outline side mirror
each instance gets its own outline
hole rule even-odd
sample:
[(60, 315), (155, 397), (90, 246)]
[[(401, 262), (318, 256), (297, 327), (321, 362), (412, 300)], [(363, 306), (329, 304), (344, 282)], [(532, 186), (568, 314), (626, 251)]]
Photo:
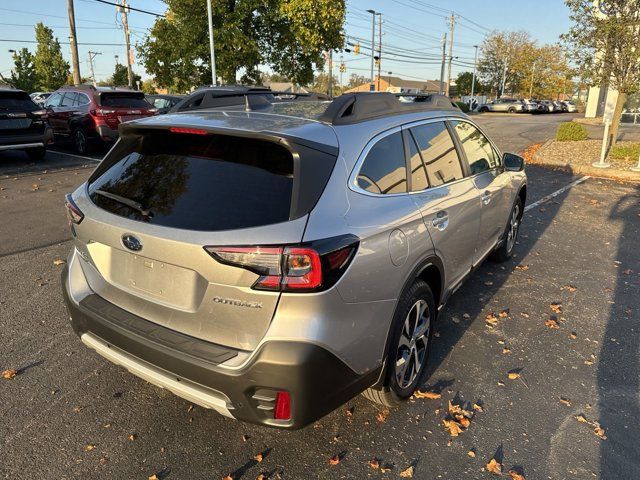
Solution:
[(509, 171), (518, 172), (523, 171), (525, 166), (525, 162), (524, 158), (518, 155), (510, 153), (505, 153), (503, 156), (503, 163), (505, 170)]

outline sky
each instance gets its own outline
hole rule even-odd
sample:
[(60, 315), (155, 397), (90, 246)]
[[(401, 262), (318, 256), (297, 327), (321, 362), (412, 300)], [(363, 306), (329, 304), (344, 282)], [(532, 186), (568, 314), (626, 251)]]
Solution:
[[(474, 45), (479, 45), (490, 30), (526, 30), (540, 44), (557, 42), (559, 35), (570, 27), (569, 12), (562, 0), (421, 0), (347, 0), (346, 36), (349, 43), (360, 43), (361, 54), (345, 53), (334, 53), (334, 75), (339, 76), (338, 66), (342, 54), (347, 70), (343, 75), (344, 83), (353, 73), (368, 77), (370, 73), (370, 51), (372, 16), (367, 10), (371, 9), (382, 14), (382, 74), (420, 80), (440, 78), (441, 35), (449, 30), (449, 18), (452, 8), (456, 16), (453, 47), (454, 64), (452, 70), (453, 79), (460, 71), (470, 71), (473, 65)], [(63, 55), (70, 62), (66, 0), (30, 0), (19, 2), (0, 0), (0, 74), (8, 76), (13, 65), (10, 50), (26, 47), (35, 53), (34, 33), (34, 25), (40, 21), (51, 27), (62, 45)], [(75, 0), (75, 12), (81, 73), (85, 78), (90, 76), (88, 51), (101, 52), (93, 61), (96, 80), (107, 79), (113, 72), (117, 54), (119, 63), (126, 63), (123, 28), (115, 7), (100, 3), (95, 0)], [(132, 11), (129, 15), (132, 45), (143, 39), (146, 31), (154, 24), (155, 16)], [(128, 0), (130, 7), (163, 13), (166, 5), (160, 0)], [(149, 78), (141, 64), (135, 63), (133, 69), (137, 73)], [(376, 24), (376, 45), (378, 42), (378, 28)], [(394, 54), (385, 56), (385, 51)], [(206, 15), (206, 7), (201, 14)]]

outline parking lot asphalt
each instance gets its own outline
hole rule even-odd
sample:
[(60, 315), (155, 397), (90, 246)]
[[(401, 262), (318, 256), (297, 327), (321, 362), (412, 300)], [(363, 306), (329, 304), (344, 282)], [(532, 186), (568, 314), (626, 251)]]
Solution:
[[(91, 171), (84, 159), (49, 155), (44, 164), (30, 165), (16, 155), (0, 155), (0, 369), (19, 368), (19, 374), (11, 380), (0, 379), (0, 478), (119, 479), (179, 479), (256, 478), (261, 472), (271, 478), (396, 478), (411, 465), (416, 479), (480, 479), (493, 477), (483, 468), (492, 457), (530, 479), (640, 478), (640, 304), (640, 187), (590, 178), (526, 212), (514, 260), (504, 264), (485, 263), (453, 297), (441, 314), (424, 388), (441, 392), (440, 400), (415, 399), (388, 412), (359, 396), (304, 430), (290, 432), (243, 424), (196, 406), (137, 378), (85, 348), (70, 329), (60, 291), (58, 259), (65, 259), (70, 245), (62, 204), (63, 195), (81, 183)], [(560, 116), (516, 117), (477, 116), (477, 120), (505, 151), (520, 151), (529, 144), (544, 141), (555, 128), (544, 123)], [(529, 204), (579, 179), (571, 174), (529, 166)], [(452, 438), (442, 425), (448, 401), (480, 405), (468, 429)], [(390, 471), (370, 467), (373, 458)], [(486, 326), (491, 313), (497, 317), (496, 326)], [(329, 465), (332, 456), (341, 455), (338, 465)], [(508, 372), (520, 374), (509, 380)]]

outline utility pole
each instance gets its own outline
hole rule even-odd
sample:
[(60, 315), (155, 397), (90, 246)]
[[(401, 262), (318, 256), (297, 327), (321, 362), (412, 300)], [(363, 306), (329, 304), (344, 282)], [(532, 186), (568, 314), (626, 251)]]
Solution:
[(442, 43), (442, 55), (441, 66), (440, 83), (440, 87), (439, 92), (441, 95), (444, 94), (445, 90), (444, 81), (445, 70), (446, 58), (446, 33), (443, 34)]
[(93, 60), (96, 56), (101, 54), (101, 52), (94, 52), (90, 51), (88, 52), (90, 65), (91, 74), (93, 82), (93, 86), (95, 87), (97, 86), (94, 71)]
[(503, 74), (501, 89), (500, 97), (502, 97), (504, 94), (505, 86), (506, 82), (507, 66), (507, 59), (505, 58)]
[(450, 91), (451, 77), (452, 70), (453, 50), (454, 33), (456, 17), (452, 11), (450, 18), (450, 29), (449, 52), (449, 56), (448, 71), (446, 88), (445, 93), (446, 96), (449, 96)]
[(374, 67), (375, 45), (375, 32), (376, 14), (375, 10), (370, 9), (366, 11), (372, 14), (372, 27), (371, 50), (371, 57), (370, 80), (372, 86), (374, 79)]
[(127, 0), (122, 0), (122, 4), (117, 7), (118, 10), (121, 14), (125, 36), (126, 50), (127, 63), (128, 83), (128, 88), (133, 89), (132, 57), (130, 46), (130, 32), (128, 26), (128, 9)]
[(74, 8), (73, 0), (67, 0), (67, 5), (69, 24), (69, 36), (72, 60), (73, 78), (74, 85), (76, 86), (80, 85), (81, 81), (77, 44)]
[(340, 55), (340, 63), (339, 74), (340, 88), (341, 93), (343, 89), (343, 70), (344, 68), (343, 55)]
[(532, 97), (533, 86), (535, 69), (536, 64), (534, 60), (532, 67), (531, 82), (530, 86), (529, 95), (529, 99), (533, 98)]
[(382, 13), (378, 13), (379, 17), (379, 26), (378, 59), (378, 68), (377, 87), (377, 91), (380, 91), (380, 87), (381, 65), (381, 60), (382, 38)]
[(332, 75), (333, 71), (332, 56), (332, 50), (329, 50), (328, 59), (328, 94), (332, 99), (333, 97), (333, 88)]
[(474, 45), (475, 50), (474, 59), (474, 63), (472, 80), (471, 95), (473, 97), (475, 92), (475, 88), (476, 70), (477, 59), (478, 45)]
[(217, 86), (216, 68), (215, 61), (215, 51), (213, 31), (212, 5), (212, 0), (207, 0), (208, 17), (209, 37), (210, 49), (211, 65), (212, 85)]

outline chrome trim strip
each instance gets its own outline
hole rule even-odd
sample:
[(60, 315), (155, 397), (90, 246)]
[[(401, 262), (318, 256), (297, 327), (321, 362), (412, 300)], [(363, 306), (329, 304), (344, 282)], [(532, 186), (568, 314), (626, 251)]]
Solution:
[(108, 360), (127, 369), (131, 373), (161, 388), (165, 388), (180, 397), (206, 408), (212, 409), (229, 418), (234, 418), (231, 412), (233, 407), (224, 394), (200, 385), (184, 378), (178, 378), (168, 372), (136, 358), (122, 350), (108, 344), (91, 333), (83, 333), (80, 340), (86, 345)]

